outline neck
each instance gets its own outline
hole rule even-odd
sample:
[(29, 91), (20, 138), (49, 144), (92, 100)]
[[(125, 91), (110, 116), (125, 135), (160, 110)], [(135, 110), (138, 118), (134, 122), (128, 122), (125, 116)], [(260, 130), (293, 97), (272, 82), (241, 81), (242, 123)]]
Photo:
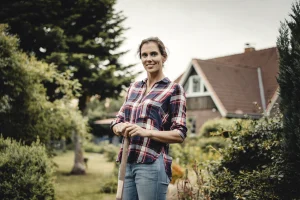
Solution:
[(147, 83), (148, 81), (148, 86), (152, 85), (157, 82), (163, 79), (165, 76), (162, 71), (160, 71), (156, 73), (147, 73), (148, 80)]

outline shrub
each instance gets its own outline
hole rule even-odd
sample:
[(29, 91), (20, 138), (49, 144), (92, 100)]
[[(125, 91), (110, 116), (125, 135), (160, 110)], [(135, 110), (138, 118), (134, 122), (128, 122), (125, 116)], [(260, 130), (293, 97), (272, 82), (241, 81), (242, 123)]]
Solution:
[(212, 199), (279, 199), (280, 190), (280, 186), (283, 176), (278, 167), (282, 163), (281, 154), (281, 143), (282, 121), (280, 116), (272, 118), (264, 118), (258, 121), (254, 121), (243, 123), (243, 121), (236, 123), (235, 128), (228, 136), (232, 141), (231, 145), (227, 148), (220, 151), (222, 155), (222, 159), (220, 163), (211, 163), (211, 172), (213, 188), (212, 195)]
[(220, 119), (215, 119), (206, 121), (202, 126), (201, 126), (199, 134), (200, 137), (210, 137), (212, 133), (225, 130), (231, 130), (235, 123), (238, 119), (229, 119), (224, 118)]
[(190, 179), (189, 178), (189, 171), (190, 170), (186, 169), (185, 175), (182, 179), (177, 182), (177, 194), (178, 200), (187, 200), (191, 199), (196, 200), (211, 200), (210, 195), (211, 188), (210, 181), (205, 179), (204, 176), (205, 178), (204, 170), (200, 169), (203, 168), (199, 163), (195, 161), (192, 167), (194, 174), (196, 177), (195, 183), (191, 183)]
[(200, 138), (197, 145), (200, 147), (203, 152), (208, 153), (210, 149), (214, 149), (218, 150), (219, 149), (223, 149), (229, 145), (230, 141), (223, 138), (222, 137), (214, 136), (215, 137), (204, 138)]
[(108, 162), (114, 162), (116, 161), (119, 150), (119, 147), (117, 147), (113, 145), (109, 144), (110, 145), (106, 145), (104, 149), (104, 153), (106, 157)]
[(39, 142), (34, 143), (30, 146), (24, 146), (11, 139), (4, 139), (1, 135), (0, 140), (0, 199), (7, 200), (19, 199), (34, 200), (39, 199), (43, 199), (47, 200), (54, 199), (53, 173), (52, 164), (47, 155), (45, 147), (40, 145)]
[(194, 141), (190, 142), (190, 140), (196, 140), (196, 138), (187, 138), (185, 142), (182, 144), (171, 144), (170, 147), (170, 155), (179, 165), (186, 166), (192, 163), (196, 160), (200, 162), (202, 162), (208, 160), (216, 160), (220, 157), (218, 152), (216, 151), (203, 151), (201, 147)]
[(110, 193), (112, 194), (117, 192), (117, 189), (118, 181), (117, 177), (112, 177), (114, 178), (110, 178), (103, 182), (101, 186), (100, 191), (102, 193)]
[(98, 153), (103, 153), (104, 151), (104, 150), (103, 146), (95, 144), (96, 143), (91, 142), (88, 142), (84, 143), (83, 147), (85, 152)]

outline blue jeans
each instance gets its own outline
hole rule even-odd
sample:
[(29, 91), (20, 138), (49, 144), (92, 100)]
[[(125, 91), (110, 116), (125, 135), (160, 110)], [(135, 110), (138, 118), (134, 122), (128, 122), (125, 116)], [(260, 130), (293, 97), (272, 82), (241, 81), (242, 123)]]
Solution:
[(132, 163), (127, 163), (126, 170), (124, 186), (123, 195), (123, 200), (165, 200), (168, 187), (170, 180), (165, 171), (165, 168), (163, 160), (163, 155), (161, 154), (156, 161), (150, 164)]

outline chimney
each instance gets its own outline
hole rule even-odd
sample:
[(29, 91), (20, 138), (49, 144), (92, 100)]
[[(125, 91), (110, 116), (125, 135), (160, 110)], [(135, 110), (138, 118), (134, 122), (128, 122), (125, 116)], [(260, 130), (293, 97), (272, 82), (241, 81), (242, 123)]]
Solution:
[(244, 53), (247, 53), (255, 51), (255, 48), (250, 45), (250, 43), (245, 43), (245, 46)]

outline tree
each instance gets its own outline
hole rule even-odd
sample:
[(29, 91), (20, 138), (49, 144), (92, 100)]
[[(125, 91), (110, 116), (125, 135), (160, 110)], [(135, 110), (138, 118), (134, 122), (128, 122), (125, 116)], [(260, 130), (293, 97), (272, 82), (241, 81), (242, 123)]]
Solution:
[[(61, 72), (71, 71), (73, 80), (78, 79), (82, 87), (79, 103), (80, 110), (84, 111), (91, 96), (98, 95), (100, 100), (109, 97), (115, 97), (119, 96), (120, 92), (124, 87), (129, 85), (135, 75), (131, 69), (133, 65), (125, 66), (121, 65), (117, 59), (127, 52), (117, 52), (125, 38), (121, 36), (126, 29), (122, 26), (122, 22), (126, 19), (121, 12), (116, 12), (113, 7), (117, 0), (100, 0), (96, 1), (86, 0), (58, 0), (14, 1), (3, 0), (0, 4), (0, 23), (3, 22), (10, 24), (10, 32), (19, 36), (21, 41), (20, 46), (26, 53), (33, 53), (37, 58), (49, 63), (55, 63)], [(47, 88), (47, 95), (51, 101), (62, 98), (65, 94), (59, 90), (55, 82), (44, 81), (44, 84)], [(76, 164), (76, 160), (83, 160), (81, 155), (81, 159), (75, 159), (75, 166), (81, 166)], [(83, 154), (80, 152), (75, 152), (75, 156)]]
[[(20, 46), (25, 52), (34, 54), (37, 58), (50, 63), (54, 62), (62, 73), (70, 69), (73, 74), (73, 79), (78, 79), (82, 86), (81, 95), (79, 99), (79, 108), (83, 112), (90, 97), (97, 94), (102, 99), (119, 96), (120, 92), (124, 87), (129, 85), (135, 75), (131, 69), (134, 65), (125, 66), (121, 65), (118, 60), (125, 52), (117, 52), (125, 38), (121, 36), (126, 29), (122, 26), (122, 22), (126, 19), (121, 12), (116, 12), (113, 7), (117, 0), (99, 0), (95, 1), (89, 0), (41, 0), (31, 1), (3, 0), (0, 4), (0, 22), (10, 24), (10, 32), (19, 36), (21, 41)], [(46, 81), (47, 93), (51, 100), (63, 97), (62, 93), (56, 93), (57, 85)]]
[[(18, 49), (18, 39), (8, 34), (6, 25), (0, 25), (0, 109), (0, 131), (4, 137), (11, 137), (17, 140), (21, 140), (28, 144), (30, 144), (39, 138), (41, 142), (47, 145), (51, 139), (58, 139), (63, 136), (71, 135), (71, 131), (74, 129), (80, 130), (76, 127), (84, 126), (85, 123), (77, 109), (70, 107), (71, 100), (76, 97), (72, 94), (80, 90), (80, 84), (75, 80), (69, 80), (69, 72), (59, 73), (54, 65), (49, 65), (45, 63), (38, 61), (33, 57), (29, 57)], [(58, 87), (56, 92), (62, 91), (65, 95), (60, 99), (53, 102), (47, 100), (46, 90), (43, 84), (45, 82), (55, 83)], [(87, 132), (82, 128), (81, 133)]]
[(292, 6), (292, 14), (290, 14), (291, 19), (281, 24), (280, 35), (277, 41), (277, 46), (280, 58), (278, 82), (280, 87), (280, 96), (281, 100), (280, 104), (280, 108), (283, 114), (283, 147), (285, 162), (284, 169), (286, 183), (283, 185), (290, 195), (286, 199), (300, 199), (300, 192), (298, 188), (300, 182), (299, 178), (300, 174), (300, 130), (299, 126), (300, 122), (300, 53), (300, 1), (296, 1)]
[[(69, 137), (75, 132), (79, 136), (83, 137), (87, 132), (87, 123), (83, 118), (78, 109), (71, 106), (71, 100), (75, 98), (73, 93), (77, 94), (80, 89), (80, 84), (75, 80), (70, 80), (70, 72), (59, 73), (55, 65), (50, 65), (36, 60), (33, 56), (29, 57), (24, 53), (20, 52), (18, 48), (18, 39), (8, 34), (6, 25), (0, 25), (0, 109), (0, 132), (5, 137), (11, 137), (17, 140), (22, 140), (27, 146), (38, 139), (44, 144), (48, 145), (51, 139), (59, 139), (64, 136)], [(62, 98), (52, 102), (47, 99), (46, 90), (43, 84), (45, 82), (54, 83), (58, 86), (55, 92), (65, 94)], [(85, 172), (82, 152), (76, 154), (76, 162), (73, 171), (81, 174)], [(78, 144), (81, 141), (76, 140)]]

